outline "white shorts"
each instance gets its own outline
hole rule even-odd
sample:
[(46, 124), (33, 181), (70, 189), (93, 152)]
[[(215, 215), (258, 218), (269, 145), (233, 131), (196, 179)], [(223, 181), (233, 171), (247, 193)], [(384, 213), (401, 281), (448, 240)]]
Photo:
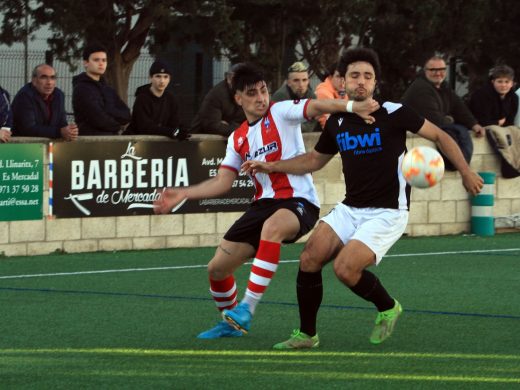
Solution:
[(382, 258), (392, 246), (401, 236), (404, 232), (407, 225), (409, 212), (405, 210), (378, 208), (358, 208), (347, 206), (343, 203), (339, 203), (327, 215), (320, 219), (331, 227), (344, 244), (353, 239), (359, 240), (369, 247), (375, 253), (377, 266)]

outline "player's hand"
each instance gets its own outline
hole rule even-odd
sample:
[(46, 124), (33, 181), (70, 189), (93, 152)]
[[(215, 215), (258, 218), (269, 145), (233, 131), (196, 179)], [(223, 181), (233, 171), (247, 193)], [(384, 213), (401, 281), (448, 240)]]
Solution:
[(482, 190), (483, 186), (483, 181), (482, 177), (475, 172), (471, 171), (468, 171), (468, 173), (462, 174), (463, 185), (467, 191), (469, 193), (474, 196), (478, 194)]
[(183, 190), (171, 188), (166, 188), (162, 193), (160, 197), (155, 201), (153, 205), (155, 214), (166, 214), (170, 213), (173, 208), (187, 198)]
[(244, 162), (241, 166), (241, 172), (248, 174), (252, 176), (256, 175), (258, 173), (272, 173), (272, 170), (269, 164), (270, 163), (265, 162), (252, 160), (249, 160)]
[(372, 98), (368, 98), (363, 101), (355, 101), (352, 108), (354, 113), (355, 113), (363, 119), (364, 119), (367, 124), (371, 124), (375, 122), (375, 118), (372, 116), (370, 114), (378, 110), (380, 106), (378, 102)]

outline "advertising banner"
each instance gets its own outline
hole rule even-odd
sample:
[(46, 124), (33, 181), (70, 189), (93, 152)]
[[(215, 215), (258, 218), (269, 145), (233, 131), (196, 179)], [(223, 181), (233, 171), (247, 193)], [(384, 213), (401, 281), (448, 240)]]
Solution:
[(2, 144), (0, 147), (0, 221), (33, 220), (41, 219), (43, 215), (42, 209), (43, 205), (43, 144)]
[[(165, 187), (180, 187), (196, 184), (215, 176), (225, 153), (226, 141), (213, 141), (165, 142), (139, 141), (134, 142), (56, 143), (53, 148), (53, 213), (56, 218), (123, 216), (153, 214), (153, 201), (159, 198)], [(253, 184), (247, 175), (238, 177), (233, 184), (232, 190), (223, 196), (213, 199), (190, 200), (180, 206), (175, 212), (182, 213), (245, 211), (251, 202), (254, 193)]]

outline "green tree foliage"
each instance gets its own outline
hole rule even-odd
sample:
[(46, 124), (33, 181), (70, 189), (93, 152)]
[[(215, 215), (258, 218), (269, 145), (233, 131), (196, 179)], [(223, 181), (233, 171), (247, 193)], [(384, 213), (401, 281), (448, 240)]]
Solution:
[[(107, 79), (126, 100), (127, 95), (128, 81), (133, 65), (137, 59), (153, 24), (158, 23), (170, 12), (176, 2), (157, 0), (153, 1), (103, 0), (92, 1), (58, 0), (33, 1), (17, 0), (6, 0), (0, 5), (0, 9), (4, 14), (0, 40), (8, 44), (22, 40), (43, 25), (47, 25), (53, 33), (49, 41), (50, 48), (56, 57), (72, 65), (80, 58), (83, 45), (91, 43), (100, 43), (108, 49), (109, 65), (107, 71)], [(24, 18), (27, 11), (32, 22), (27, 32), (24, 28)]]

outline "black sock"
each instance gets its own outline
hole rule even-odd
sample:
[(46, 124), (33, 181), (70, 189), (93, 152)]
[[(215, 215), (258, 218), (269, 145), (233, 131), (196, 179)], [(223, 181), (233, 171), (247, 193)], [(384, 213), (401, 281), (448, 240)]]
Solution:
[(375, 304), (379, 312), (388, 310), (394, 307), (395, 303), (394, 299), (390, 296), (383, 286), (378, 278), (371, 272), (363, 270), (361, 278), (355, 286), (350, 288), (354, 293), (362, 298)]
[(323, 296), (323, 287), (321, 270), (317, 272), (304, 272), (299, 270), (297, 278), (297, 295), (299, 307), (300, 319), (300, 331), (305, 333), (310, 336), (314, 336), (316, 333), (316, 327), (317, 315)]

